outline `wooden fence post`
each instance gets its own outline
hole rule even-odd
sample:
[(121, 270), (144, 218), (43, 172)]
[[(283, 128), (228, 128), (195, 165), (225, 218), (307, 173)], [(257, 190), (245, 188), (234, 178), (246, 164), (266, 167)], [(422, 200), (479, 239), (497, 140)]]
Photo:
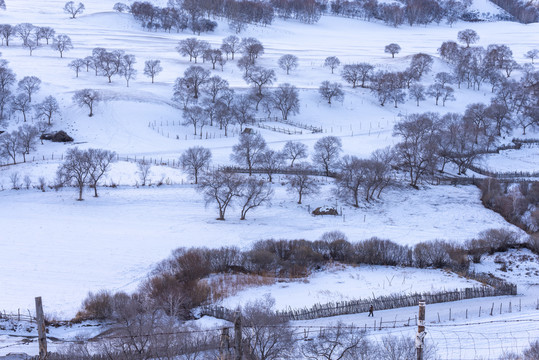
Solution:
[(230, 360), (230, 345), (229, 328), (223, 328), (221, 333), (220, 346), (220, 350), (219, 348), (220, 355), (219, 359), (222, 360)]
[(236, 311), (234, 324), (235, 338), (235, 360), (241, 360), (242, 358), (242, 328), (241, 313), (237, 312)]
[(36, 316), (38, 331), (39, 353), (39, 360), (45, 360), (47, 357), (47, 348), (46, 329), (41, 297), (35, 297), (36, 312)]
[(417, 352), (417, 360), (423, 360), (423, 349), (425, 333), (425, 301), (419, 300), (418, 325), (418, 330), (415, 343)]

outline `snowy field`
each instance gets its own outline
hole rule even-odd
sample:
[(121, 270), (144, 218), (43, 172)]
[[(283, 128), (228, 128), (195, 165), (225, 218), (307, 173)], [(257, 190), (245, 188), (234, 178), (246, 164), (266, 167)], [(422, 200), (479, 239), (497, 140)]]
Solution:
[[(380, 201), (354, 209), (338, 201), (336, 206), (343, 207), (344, 216), (315, 218), (307, 210), (337, 203), (326, 179), (320, 179), (324, 191), (316, 199), (308, 198), (301, 207), (285, 190), (278, 175), (273, 185), (276, 193), (271, 205), (253, 210), (240, 222), (237, 208), (228, 211), (226, 222), (217, 221), (214, 206), (207, 206), (180, 169), (164, 166), (151, 167), (151, 187), (138, 187), (135, 163), (122, 161), (115, 163), (103, 184), (120, 187), (99, 187), (100, 198), (93, 198), (90, 190), (85, 191), (85, 201), (77, 203), (74, 189), (40, 191), (35, 189), (11, 190), (12, 174), (30, 178), (33, 187), (41, 176), (52, 185), (57, 167), (67, 147), (100, 148), (116, 151), (120, 157), (149, 158), (171, 164), (186, 149), (197, 144), (213, 150), (213, 165), (229, 164), (232, 146), (237, 142), (238, 127), (231, 130), (228, 139), (218, 127), (206, 126), (202, 140), (193, 136), (191, 127), (180, 126), (181, 112), (172, 106), (172, 85), (191, 63), (174, 50), (179, 40), (194, 36), (188, 30), (184, 33), (146, 32), (128, 15), (111, 11), (116, 0), (86, 1), (86, 11), (74, 20), (62, 11), (65, 1), (6, 0), (7, 11), (0, 10), (0, 23), (28, 23), (50, 27), (71, 37), (74, 47), (62, 57), (47, 46), (35, 50), (32, 57), (17, 39), (0, 48), (1, 54), (19, 78), (35, 75), (44, 82), (34, 101), (38, 102), (53, 94), (60, 103), (62, 113), (53, 120), (53, 130), (65, 130), (76, 139), (73, 146), (46, 142), (30, 154), (30, 163), (0, 167), (0, 310), (10, 312), (32, 310), (35, 296), (43, 296), (46, 314), (61, 319), (74, 315), (88, 291), (109, 290), (134, 291), (155, 264), (168, 256), (175, 247), (201, 246), (214, 247), (234, 245), (245, 248), (259, 239), (275, 238), (317, 240), (326, 231), (341, 230), (352, 242), (375, 236), (410, 245), (429, 240), (444, 239), (462, 242), (491, 227), (520, 231), (480, 204), (478, 188), (470, 186), (425, 186), (418, 191), (404, 187), (384, 192)], [(345, 100), (329, 106), (318, 94), (318, 86), (323, 80), (342, 81), (337, 71), (333, 75), (322, 65), (327, 56), (338, 56), (342, 63), (369, 62), (381, 69), (405, 69), (414, 53), (423, 52), (436, 57), (432, 72), (424, 80), (428, 85), (436, 72), (450, 69), (438, 58), (437, 49), (445, 40), (456, 40), (458, 31), (472, 27), (480, 36), (479, 45), (502, 43), (510, 46), (518, 63), (530, 62), (522, 55), (539, 44), (539, 24), (524, 25), (507, 22), (464, 23), (394, 28), (379, 23), (325, 16), (315, 26), (277, 19), (271, 27), (250, 27), (239, 36), (259, 38), (266, 50), (257, 64), (276, 70), (276, 85), (289, 82), (300, 89), (301, 112), (291, 120), (323, 127), (323, 134), (285, 135), (260, 129), (270, 148), (280, 150), (287, 140), (299, 140), (311, 148), (321, 136), (334, 135), (342, 139), (344, 153), (366, 157), (373, 151), (397, 143), (392, 134), (394, 124), (407, 114), (427, 111), (462, 112), (468, 103), (489, 101), (491, 94), (488, 85), (477, 91), (457, 88), (454, 101), (438, 107), (431, 98), (417, 106), (412, 99), (396, 108), (389, 104), (382, 108), (368, 89), (354, 89), (344, 84)], [(519, 284), (519, 297), (471, 300), (459, 303), (428, 306), (427, 321), (434, 327), (428, 335), (446, 347), (443, 359), (493, 358), (507, 349), (520, 350), (539, 335), (535, 321), (539, 321), (535, 305), (538, 294), (536, 272), (513, 267), (511, 272), (499, 272), (493, 259), (487, 259), (477, 270), (495, 273)], [(232, 306), (271, 292), (280, 307), (345, 299), (368, 296), (372, 293), (417, 291), (466, 287), (469, 282), (441, 272), (391, 268), (362, 267), (316, 274), (306, 282), (251, 289), (228, 301)], [(124, 80), (117, 77), (110, 83), (83, 70), (77, 79), (67, 65), (73, 59), (87, 57), (95, 47), (124, 50), (137, 56), (138, 77), (127, 88)], [(483, 167), (500, 171), (539, 171), (538, 147), (528, 147), (518, 151), (507, 151), (485, 158)], [(70, 100), (76, 90), (85, 88), (101, 89), (105, 97), (91, 118)], [(491, 302), (515, 305), (521, 299), (522, 311), (503, 312), (494, 318), (464, 318), (465, 310), (490, 307)], [(248, 88), (234, 62), (228, 62), (224, 69), (212, 72), (226, 79), (238, 93)], [(142, 74), (144, 60), (160, 59), (164, 69), (154, 84)], [(229, 33), (226, 22), (218, 21), (216, 32), (199, 36), (216, 48)], [(299, 57), (299, 67), (289, 75), (277, 66), (277, 58), (289, 53)], [(376, 312), (387, 320), (414, 318), (417, 308)], [(0, 334), (0, 355), (18, 350), (36, 354), (37, 347), (6, 347), (14, 340)], [(403, 49), (394, 59), (384, 52), (384, 45), (395, 42)], [(363, 326), (366, 314), (343, 317), (339, 320)], [(473, 4), (481, 12), (497, 11), (490, 2), (479, 0)], [(414, 330), (412, 326), (383, 332), (410, 335)], [(321, 326), (338, 320), (324, 319), (297, 325)], [(23, 123), (17, 114), (5, 130), (15, 129)], [(76, 331), (54, 330), (59, 337), (73, 337)], [(527, 266), (533, 269), (538, 260), (532, 257)], [(447, 319), (448, 307), (452, 307), (454, 320)], [(301, 293), (291, 302), (289, 293)], [(521, 130), (516, 128), (514, 136), (521, 137)], [(530, 130), (528, 137), (539, 137)], [(441, 313), (441, 324), (435, 313)]]

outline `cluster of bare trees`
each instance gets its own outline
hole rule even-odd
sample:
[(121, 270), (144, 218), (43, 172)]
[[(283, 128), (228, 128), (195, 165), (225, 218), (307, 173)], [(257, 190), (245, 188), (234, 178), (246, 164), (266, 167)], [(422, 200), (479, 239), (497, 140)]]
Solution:
[(531, 3), (524, 1), (493, 0), (494, 3), (502, 8), (510, 14), (517, 21), (525, 24), (534, 23), (539, 21), (539, 11), (536, 6)]
[[(112, 81), (112, 77), (117, 76), (124, 78), (128, 88), (130, 80), (135, 79), (138, 71), (135, 69), (136, 57), (131, 54), (127, 54), (122, 50), (115, 50), (109, 51), (104, 48), (93, 48), (92, 55), (81, 59), (76, 59), (70, 62), (68, 66), (75, 71), (77, 78), (80, 71), (84, 69), (88, 72), (92, 68), (97, 76), (105, 76), (110, 84)], [(146, 62), (144, 73), (153, 79), (161, 70), (159, 63), (155, 63), (152, 59)]]
[(116, 3), (113, 8), (120, 12), (131, 12), (135, 18), (147, 29), (162, 29), (170, 32), (172, 28), (179, 32), (188, 29), (200, 35), (201, 32), (213, 31), (218, 24), (208, 18), (219, 17), (227, 19), (231, 29), (238, 33), (244, 30), (248, 24), (270, 25), (276, 15), (285, 19), (293, 18), (303, 22), (312, 23), (317, 22), (326, 7), (325, 3), (320, 1), (286, 0), (265, 2), (253, 1), (223, 0), (213, 1), (205, 0), (201, 1), (193, 0), (170, 0), (163, 9), (148, 2), (134, 2), (131, 6), (121, 3)]
[[(338, 322), (325, 326), (314, 332), (299, 333), (296, 328), (280, 318), (273, 310), (274, 300), (269, 298), (249, 303), (238, 313), (233, 326), (225, 327), (219, 330), (204, 330), (191, 325), (180, 324), (159, 311), (152, 311), (154, 305), (140, 294), (133, 294), (100, 292), (89, 296), (85, 305), (106, 309), (116, 324), (113, 330), (91, 342), (79, 341), (47, 356), (52, 360), (67, 360), (75, 357), (82, 360), (101, 360), (106, 358), (140, 360), (151, 358), (162, 359), (248, 359), (273, 360), (294, 358), (299, 359), (356, 360), (376, 358), (382, 360), (407, 359), (415, 357), (415, 345), (412, 338), (387, 336), (378, 341), (368, 340), (365, 330)], [(434, 349), (427, 347), (424, 352), (424, 359), (433, 359)]]
[[(57, 35), (54, 29), (46, 26), (42, 27), (36, 26), (30, 23), (23, 23), (13, 26), (9, 24), (0, 24), (0, 37), (3, 45), (8, 46), (13, 38), (19, 38), (22, 42), (23, 47), (29, 50), (30, 57), (32, 55), (33, 51), (44, 45), (47, 45), (60, 53), (60, 57), (63, 57), (63, 53), (72, 49), (73, 45), (69, 36), (62, 34)], [(42, 44), (44, 40), (47, 44)]]
[(38, 137), (40, 134), (40, 128), (46, 128), (44, 123), (40, 123), (36, 126), (24, 124), (16, 130), (0, 134), (0, 158), (11, 160), (13, 164), (17, 164), (17, 156), (22, 155), (24, 163), (26, 161), (26, 157), (30, 152), (36, 148)]
[[(216, 62), (223, 66), (227, 59), (233, 59), (238, 52), (245, 55), (237, 61), (238, 66), (244, 70), (244, 80), (253, 88), (246, 94), (236, 94), (227, 81), (216, 75), (212, 76), (210, 71), (199, 65), (193, 65), (185, 70), (184, 76), (176, 79), (174, 87), (173, 99), (183, 111), (184, 124), (193, 126), (195, 135), (203, 135), (203, 127), (207, 125), (212, 126), (219, 123), (219, 127), (228, 137), (228, 127), (232, 124), (238, 124), (242, 132), (245, 125), (254, 121), (254, 115), (261, 107), (269, 118), (275, 110), (285, 121), (291, 115), (299, 113), (299, 95), (296, 87), (287, 83), (281, 84), (271, 90), (266, 89), (276, 80), (275, 71), (255, 65), (256, 59), (263, 54), (264, 47), (257, 39), (251, 38), (240, 39), (233, 35), (224, 39), (220, 49), (211, 49), (207, 43), (193, 38), (182, 40), (177, 48), (179, 52), (197, 62), (197, 58), (201, 56), (215, 66)], [(289, 70), (295, 68), (298, 60), (290, 54), (290, 58), (283, 62), (283, 66)]]
[(459, 174), (464, 174), (469, 166), (483, 155), (494, 148), (499, 133), (510, 127), (510, 119), (504, 109), (494, 102), (489, 106), (479, 103), (472, 103), (467, 106), (464, 114), (450, 113), (441, 116), (437, 113), (430, 112), (419, 114), (410, 114), (403, 120), (395, 125), (394, 135), (400, 136), (402, 140), (395, 147), (395, 165), (408, 173), (411, 185), (416, 187), (420, 178), (433, 174), (437, 171), (444, 171), (446, 163), (452, 163), (457, 167)]
[[(52, 96), (45, 97), (42, 102), (38, 103), (32, 102), (32, 97), (41, 89), (41, 80), (35, 76), (26, 76), (17, 82), (15, 74), (8, 65), (8, 61), (0, 60), (0, 124), (5, 124), (10, 115), (20, 113), (24, 123), (33, 115), (36, 119), (45, 120), (50, 126), (53, 117), (58, 114), (60, 109), (57, 100)], [(17, 86), (14, 94), (13, 92), (15, 83)], [(45, 131), (46, 127), (39, 125)]]
[(149, 30), (157, 30), (161, 29), (170, 32), (173, 28), (178, 32), (188, 29), (199, 35), (203, 32), (212, 32), (217, 26), (216, 22), (204, 17), (207, 13), (200, 6), (199, 2), (193, 0), (183, 1), (171, 0), (166, 7), (162, 8), (147, 1), (142, 2), (136, 1), (130, 6), (123, 3), (116, 3), (113, 9), (119, 12), (129, 12), (133, 15), (135, 19), (141, 23), (143, 27)]
[(74, 148), (69, 148), (66, 152), (63, 163), (59, 165), (57, 172), (57, 185), (72, 185), (78, 188), (79, 194), (78, 200), (82, 201), (83, 190), (86, 185), (94, 188), (94, 196), (98, 197), (97, 188), (98, 184), (110, 169), (110, 164), (116, 160), (116, 153), (111, 151), (100, 149), (93, 149), (81, 150), (76, 147)]
[(466, 16), (471, 2), (467, 1), (449, 0), (441, 1), (425, 0), (408, 0), (397, 3), (393, 3), (389, 4), (375, 0), (364, 1), (354, 0), (340, 0), (331, 3), (331, 12), (337, 15), (364, 19), (369, 21), (373, 19), (380, 20), (391, 26), (398, 26), (407, 22), (410, 26), (415, 25), (425, 25), (433, 22), (438, 24), (444, 20), (448, 24), (453, 24), (458, 20)]
[[(296, 196), (300, 205), (305, 197), (317, 195), (320, 190), (319, 181), (312, 175), (322, 175), (335, 177), (336, 195), (358, 208), (361, 198), (368, 202), (380, 197), (383, 190), (392, 185), (391, 166), (394, 162), (394, 153), (388, 149), (380, 150), (374, 153), (369, 160), (347, 155), (341, 158), (342, 146), (340, 139), (333, 136), (326, 136), (316, 142), (312, 156), (313, 164), (298, 161), (308, 158), (308, 147), (300, 142), (288, 141), (281, 151), (270, 150), (261, 135), (254, 133), (242, 133), (237, 144), (233, 148), (231, 159), (251, 176), (255, 172), (267, 174), (270, 184), (274, 173), (286, 173), (285, 183), (288, 192)], [(215, 202), (219, 210), (219, 219), (224, 221), (224, 213), (244, 180), (233, 168), (229, 168), (207, 171), (211, 153), (207, 149), (197, 147), (186, 150), (180, 161), (185, 170), (189, 171), (191, 177), (197, 182), (201, 173), (203, 179), (199, 189), (205, 193), (207, 203)], [(243, 203), (243, 210), (257, 207), (260, 200), (265, 200), (266, 192), (262, 192), (262, 198), (255, 187), (261, 187), (264, 181), (254, 180), (249, 189), (255, 196), (250, 203)], [(242, 220), (245, 215), (242, 209)], [(246, 182), (251, 182), (251, 177)]]
[[(494, 95), (488, 107), (490, 116), (496, 119), (496, 135), (500, 136), (504, 130), (508, 131), (517, 126), (522, 128), (524, 135), (528, 127), (538, 126), (539, 122), (537, 115), (539, 107), (537, 96), (539, 85), (539, 73), (531, 64), (519, 65), (513, 58), (513, 54), (509, 46), (498, 44), (491, 44), (487, 48), (472, 46), (480, 38), (474, 30), (466, 29), (458, 33), (458, 40), (466, 46), (460, 46), (452, 41), (445, 41), (438, 50), (441, 57), (453, 66), (453, 72), (437, 80), (441, 83), (456, 83), (459, 88), (463, 84), (470, 88), (479, 90), (481, 85), (486, 82), (490, 83)], [(533, 48), (524, 55), (533, 61), (539, 52)], [(522, 74), (519, 80), (511, 79), (511, 74), (516, 70), (521, 70)]]

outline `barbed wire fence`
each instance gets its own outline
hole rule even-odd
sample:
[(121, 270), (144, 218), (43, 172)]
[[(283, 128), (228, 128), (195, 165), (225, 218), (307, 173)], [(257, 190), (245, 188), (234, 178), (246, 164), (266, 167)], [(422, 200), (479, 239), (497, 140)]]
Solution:
[[(434, 354), (436, 359), (494, 359), (510, 353), (520, 354), (539, 338), (539, 318), (527, 313), (523, 313), (516, 319), (507, 319), (491, 317), (487, 311), (484, 319), (477, 317), (472, 320), (461, 322), (450, 321), (441, 323), (435, 321), (431, 321), (425, 324), (426, 328), (425, 345), (430, 355)], [(293, 332), (294, 342), (299, 348), (309, 341), (315, 341), (323, 332), (338, 329), (346, 329), (358, 334), (372, 346), (384, 350), (388, 345), (386, 340), (390, 337), (401, 339), (413, 340), (416, 334), (417, 319), (410, 322), (410, 318), (396, 318), (383, 322), (374, 320), (374, 326), (353, 324), (335, 323), (316, 325), (298, 323), (293, 321), (276, 325), (257, 325), (258, 328), (268, 328), (276, 327), (289, 329)], [(53, 348), (60, 348), (75, 344), (85, 344), (90, 346), (101, 340), (116, 340), (162, 336), (172, 337), (185, 335), (194, 336), (200, 335), (208, 338), (217, 339), (224, 329), (234, 329), (234, 324), (204, 329), (181, 328), (165, 332), (152, 331), (151, 333), (139, 332), (135, 334), (124, 335), (120, 332), (106, 332), (101, 335), (84, 338), (64, 339), (50, 336), (49, 341)], [(0, 345), (0, 350), (5, 353), (7, 349), (35, 343), (37, 348), (37, 336), (34, 331), (37, 325), (32, 325), (32, 331), (27, 334), (21, 334), (20, 339), (5, 345)], [(15, 314), (0, 313), (0, 329), (5, 327), (1, 321), (22, 322), (29, 322), (35, 324), (35, 317), (28, 310), (28, 315), (22, 312)], [(248, 325), (244, 325), (244, 329), (253, 328)], [(62, 323), (57, 319), (56, 323)]]

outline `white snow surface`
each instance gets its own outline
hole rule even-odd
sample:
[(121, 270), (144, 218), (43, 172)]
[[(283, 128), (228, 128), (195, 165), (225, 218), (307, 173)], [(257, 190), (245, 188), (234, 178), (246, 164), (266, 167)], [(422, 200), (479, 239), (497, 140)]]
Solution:
[[(0, 50), (19, 79), (35, 74), (44, 82), (35, 97), (36, 103), (53, 94), (61, 104), (61, 114), (53, 120), (53, 130), (65, 130), (76, 139), (74, 144), (65, 145), (46, 142), (30, 154), (28, 163), (0, 167), (0, 309), (9, 312), (32, 310), (35, 296), (43, 296), (46, 314), (61, 319), (73, 316), (88, 292), (102, 289), (132, 291), (143, 281), (154, 265), (182, 245), (215, 247), (233, 245), (245, 248), (259, 239), (276, 238), (317, 240), (325, 231), (342, 230), (352, 242), (375, 236), (410, 245), (429, 240), (444, 239), (462, 242), (489, 228), (518, 229), (481, 205), (477, 188), (470, 186), (424, 186), (420, 191), (404, 188), (385, 191), (380, 200), (354, 209), (340, 202), (345, 216), (312, 217), (307, 210), (337, 202), (326, 179), (318, 179), (324, 184), (322, 194), (297, 206), (294, 196), (286, 192), (278, 175), (273, 185), (276, 194), (271, 206), (255, 209), (241, 222), (235, 208), (228, 211), (226, 222), (217, 221), (214, 206), (207, 206), (183, 172), (173, 166), (152, 166), (149, 186), (141, 187), (133, 159), (149, 158), (158, 163), (175, 164), (182, 151), (197, 144), (212, 149), (214, 166), (230, 163), (229, 155), (240, 128), (231, 129), (228, 139), (218, 127), (205, 127), (202, 139), (193, 135), (192, 128), (179, 125), (181, 114), (172, 104), (172, 84), (191, 63), (174, 50), (179, 40), (194, 36), (190, 33), (147, 32), (128, 15), (111, 11), (116, 0), (87, 0), (85, 13), (72, 20), (62, 10), (65, 0), (40, 1), (18, 0), (7, 2), (7, 11), (0, 11), (0, 23), (18, 24), (24, 22), (53, 27), (58, 34), (69, 34), (75, 47), (62, 57), (45, 45), (30, 55), (17, 38)], [(337, 71), (333, 75), (322, 65), (326, 56), (338, 56), (343, 64), (368, 61), (381, 69), (405, 69), (414, 53), (423, 52), (435, 57), (433, 71), (425, 77), (425, 84), (431, 82), (436, 72), (450, 69), (437, 57), (437, 49), (445, 40), (456, 40), (457, 32), (470, 27), (480, 34), (479, 46), (502, 42), (510, 46), (518, 63), (530, 62), (522, 55), (539, 44), (539, 24), (524, 25), (510, 22), (456, 23), (451, 27), (443, 25), (392, 28), (379, 23), (325, 16), (315, 25), (279, 20), (269, 27), (250, 26), (240, 37), (255, 36), (266, 46), (258, 64), (275, 70), (278, 78), (274, 85), (289, 82), (300, 89), (301, 113), (292, 120), (323, 127), (324, 134), (285, 135), (260, 129), (270, 148), (280, 149), (287, 140), (299, 140), (310, 147), (322, 136), (335, 135), (343, 140), (344, 153), (366, 157), (373, 151), (398, 142), (392, 135), (393, 125), (405, 114), (424, 111), (461, 112), (469, 102), (488, 102), (492, 94), (486, 85), (479, 91), (456, 89), (456, 101), (436, 107), (432, 98), (422, 102), (419, 108), (412, 99), (396, 108), (389, 104), (381, 108), (370, 91), (344, 85), (345, 101), (328, 106), (316, 92), (322, 80), (342, 81)], [(496, 357), (506, 348), (520, 350), (539, 335), (535, 323), (520, 323), (516, 320), (539, 320), (534, 302), (538, 294), (535, 274), (515, 267), (505, 274), (491, 258), (476, 269), (501, 275), (519, 284), (519, 298), (475, 299), (455, 304), (429, 305), (427, 319), (433, 327), (429, 335), (448, 346), (444, 358)], [(405, 292), (414, 289), (444, 289), (469, 286), (468, 281), (438, 271), (372, 267), (358, 267), (316, 274), (305, 283), (287, 283), (288, 287), (253, 288), (228, 301), (231, 306), (270, 292), (280, 307), (355, 298), (385, 291)], [(75, 189), (10, 190), (12, 175), (29, 176), (34, 187), (42, 176), (48, 184), (53, 184), (57, 167), (67, 147), (111, 149), (124, 159), (114, 164), (102, 185), (119, 187), (99, 187), (99, 198), (93, 198), (90, 190), (85, 191), (85, 201), (76, 201)], [(77, 77), (66, 65), (74, 59), (89, 56), (94, 47), (123, 50), (137, 57), (138, 76), (127, 88), (123, 79), (116, 77), (110, 85), (105, 78), (84, 71)], [(485, 166), (499, 171), (535, 171), (539, 168), (536, 146), (485, 157)], [(466, 309), (490, 308), (492, 302), (508, 304), (522, 299), (522, 311), (500, 314), (495, 318), (509, 323), (489, 323), (483, 318), (464, 319)], [(75, 106), (71, 100), (74, 91), (85, 88), (100, 89), (106, 100), (95, 107), (95, 116), (88, 118), (86, 110)], [(227, 64), (224, 69), (212, 72), (224, 78), (239, 92), (247, 88), (234, 61)], [(142, 73), (145, 59), (160, 59), (164, 70), (153, 85)], [(290, 52), (300, 59), (299, 68), (289, 75), (277, 67), (277, 58)], [(226, 22), (220, 21), (216, 32), (199, 36), (215, 47), (230, 34)], [(386, 319), (413, 319), (417, 308), (376, 312)], [(19, 350), (35, 354), (38, 347), (1, 347), (14, 341), (9, 336), (0, 334), (0, 355)], [(394, 59), (384, 52), (384, 45), (397, 42), (403, 49)], [(340, 317), (346, 323), (366, 324), (363, 314)], [(475, 1), (478, 11), (495, 13), (490, 2)], [(72, 338), (77, 330), (51, 330), (59, 337)], [(442, 314), (442, 323), (455, 327), (436, 331), (436, 313)], [(16, 129), (23, 121), (17, 114), (5, 130)], [(297, 325), (322, 325), (332, 323), (337, 319), (324, 319)], [(456, 321), (446, 319), (449, 306)], [(537, 264), (537, 258), (530, 258), (528, 268)], [(504, 333), (509, 342), (498, 346)], [(414, 329), (393, 331), (409, 335)], [(208, 327), (221, 322), (206, 319)], [(394, 274), (393, 286), (386, 286)], [(507, 335), (508, 325), (515, 336)], [(476, 350), (463, 354), (461, 349)], [(528, 137), (537, 137), (532, 129)]]

